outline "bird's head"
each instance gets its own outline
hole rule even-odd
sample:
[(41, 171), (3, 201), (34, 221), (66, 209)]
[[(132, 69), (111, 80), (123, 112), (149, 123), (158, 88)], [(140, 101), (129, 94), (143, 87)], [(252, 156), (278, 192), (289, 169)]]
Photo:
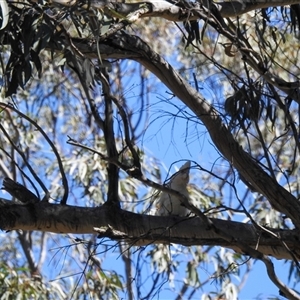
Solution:
[(179, 186), (182, 187), (186, 187), (189, 181), (189, 172), (191, 163), (188, 161), (180, 168), (178, 172), (173, 175), (170, 182), (170, 187), (177, 190), (177, 188), (175, 188)]

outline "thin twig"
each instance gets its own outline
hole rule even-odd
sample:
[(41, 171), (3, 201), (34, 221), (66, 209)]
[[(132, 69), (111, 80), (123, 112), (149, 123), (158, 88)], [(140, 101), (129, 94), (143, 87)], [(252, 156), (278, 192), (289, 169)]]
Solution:
[[(18, 109), (11, 105), (6, 103), (0, 102), (0, 106), (4, 108), (8, 108), (13, 110), (14, 111), (29, 122), (35, 126), (45, 139), (47, 141), (55, 155), (58, 162), (59, 170), (61, 174), (62, 178), (62, 181), (64, 189), (64, 193), (63, 197), (61, 201), (61, 204), (66, 204), (69, 192), (69, 188), (67, 179), (61, 159), (59, 154), (55, 146), (48, 136), (40, 126), (33, 120), (29, 117), (18, 110)], [(34, 177), (41, 186), (44, 191), (49, 196), (49, 192), (43, 183), (35, 173), (29, 164), (28, 167), (31, 171)], [(18, 151), (17, 147), (15, 148), (22, 157), (24, 159), (23, 157), (24, 155)]]

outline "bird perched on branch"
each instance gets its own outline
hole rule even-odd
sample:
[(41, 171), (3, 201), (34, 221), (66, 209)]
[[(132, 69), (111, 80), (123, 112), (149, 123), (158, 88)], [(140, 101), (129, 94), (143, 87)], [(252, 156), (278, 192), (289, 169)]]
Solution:
[[(188, 215), (189, 211), (184, 205), (179, 196), (172, 195), (165, 192), (162, 192), (161, 196), (157, 203), (156, 208), (157, 208), (156, 215), (163, 216), (174, 215), (184, 217)], [(179, 171), (172, 176), (170, 182), (166, 185), (171, 189), (177, 191), (188, 199), (189, 195), (187, 189), (187, 185), (189, 181), (190, 162), (186, 162), (179, 170)]]

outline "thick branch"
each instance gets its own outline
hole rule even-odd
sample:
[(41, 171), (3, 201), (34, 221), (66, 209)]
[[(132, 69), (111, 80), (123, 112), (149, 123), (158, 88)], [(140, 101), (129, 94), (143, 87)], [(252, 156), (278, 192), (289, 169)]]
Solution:
[[(141, 17), (161, 17), (173, 21), (183, 21), (183, 14), (184, 10), (179, 6), (176, 5), (181, 2), (174, 0), (176, 1), (153, 0), (143, 1), (136, 3), (121, 3), (114, 0), (113, 1), (105, 0), (93, 0), (91, 1), (87, 1), (86, 7), (90, 7), (98, 9), (108, 8), (121, 15), (125, 16), (143, 6), (144, 5), (151, 5), (152, 7), (151, 12), (145, 14)], [(223, 18), (228, 17), (236, 17), (251, 11), (264, 8), (291, 5), (300, 3), (300, 0), (239, 0), (233, 1), (215, 2), (215, 4)], [(77, 5), (83, 1), (69, 0), (52, 0), (50, 2), (68, 7)], [(193, 18), (196, 16), (189, 16), (189, 18)], [(205, 1), (201, 4), (204, 5)]]
[[(186, 246), (195, 245), (218, 245), (224, 247), (230, 248), (238, 252), (242, 252), (238, 246), (239, 241), (255, 248), (258, 243), (257, 249), (264, 254), (273, 256), (277, 258), (292, 259), (290, 252), (281, 244), (283, 240), (297, 259), (300, 259), (300, 248), (299, 237), (300, 232), (297, 230), (275, 230), (267, 229), (279, 236), (282, 240), (264, 232), (258, 233), (252, 225), (237, 222), (214, 219), (210, 219), (216, 229), (224, 230), (230, 235), (235, 236), (235, 241), (231, 243), (222, 239), (216, 234), (214, 230), (208, 229), (200, 218), (161, 217), (135, 214), (127, 211), (119, 210), (111, 217), (108, 211), (110, 208), (105, 206), (101, 207), (91, 208), (55, 205), (45, 202), (41, 202), (31, 205), (17, 205), (13, 204), (9, 201), (2, 199), (0, 203), (0, 228), (3, 230), (14, 230), (18, 229), (51, 232), (58, 233), (93, 234), (97, 232), (103, 237), (107, 237), (118, 240), (123, 239), (129, 240), (134, 244), (145, 245), (153, 243), (172, 243), (181, 244)], [(113, 227), (107, 224), (114, 224)]]

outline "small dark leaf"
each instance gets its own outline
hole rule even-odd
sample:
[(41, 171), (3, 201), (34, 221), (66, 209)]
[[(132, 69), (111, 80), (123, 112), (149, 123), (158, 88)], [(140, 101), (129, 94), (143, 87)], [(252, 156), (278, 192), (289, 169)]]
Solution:
[(229, 96), (225, 101), (225, 111), (228, 115), (232, 117), (236, 115), (237, 109), (237, 104), (236, 100), (234, 96)]
[(254, 121), (258, 121), (259, 118), (261, 113), (260, 101), (259, 101), (260, 99), (257, 95), (256, 97), (252, 97), (251, 102), (251, 106), (249, 116), (250, 120)]
[(32, 75), (32, 67), (30, 62), (25, 62), (24, 72), (24, 76), (23, 87), (24, 89), (25, 84), (28, 82)]
[(188, 34), (186, 47), (187, 47), (195, 40), (198, 42), (200, 42), (201, 39), (200, 38), (199, 25), (197, 21), (185, 21), (187, 22), (183, 22), (183, 24)]
[(261, 12), (263, 18), (262, 19), (262, 25), (263, 23), (262, 30), (262, 34), (264, 34), (267, 27), (267, 22), (271, 22), (270, 21), (267, 15), (266, 10), (267, 9), (262, 9)]
[(86, 84), (86, 86), (90, 86), (94, 81), (95, 69), (93, 65), (90, 60), (86, 58), (83, 63), (82, 65), (83, 71), (83, 78)]
[(34, 64), (35, 64), (36, 70), (37, 68), (39, 78), (41, 78), (42, 69), (42, 65), (39, 57), (37, 53), (33, 50), (31, 50), (31, 58)]
[(8, 81), (8, 88), (6, 92), (6, 97), (8, 97), (16, 93), (16, 91), (19, 85), (18, 78), (18, 70), (15, 69), (12, 74), (11, 79), (12, 80)]
[(53, 29), (48, 26), (48, 25), (43, 23), (43, 24), (40, 25), (38, 32), (36, 36), (36, 40), (38, 41), (39, 45), (35, 47), (35, 49), (37, 52), (38, 53), (42, 50), (46, 48), (53, 34)]
[(295, 32), (297, 29), (300, 30), (300, 6), (299, 4), (295, 4), (290, 6), (290, 15), (292, 26), (292, 30)]
[(24, 57), (27, 58), (29, 57), (30, 50), (35, 37), (35, 33), (33, 28), (32, 30), (32, 21), (33, 16), (28, 14), (26, 14), (22, 25), (22, 40), (24, 44), (23, 50), (24, 54)]
[[(64, 57), (67, 59), (67, 63), (70, 68), (75, 71), (75, 72), (79, 77), (80, 79), (82, 76), (82, 63), (78, 60), (77, 64), (76, 61), (74, 64), (71, 52)], [(76, 57), (73, 59), (76, 60)]]
[(271, 34), (274, 41), (277, 47), (278, 43), (277, 42), (276, 29), (271, 28), (270, 31), (271, 29)]
[(277, 110), (276, 107), (273, 107), (273, 112), (271, 116), (270, 115), (270, 120), (272, 124), (272, 127), (276, 126), (275, 125), (276, 118), (276, 114)]
[(261, 12), (264, 20), (268, 22), (270, 22), (270, 18), (268, 16), (267, 9), (261, 9)]
[(22, 66), (19, 66), (14, 68), (14, 73), (16, 73), (17, 79), (17, 81), (19, 85), (23, 90), (24, 88), (23, 72), (23, 70)]

